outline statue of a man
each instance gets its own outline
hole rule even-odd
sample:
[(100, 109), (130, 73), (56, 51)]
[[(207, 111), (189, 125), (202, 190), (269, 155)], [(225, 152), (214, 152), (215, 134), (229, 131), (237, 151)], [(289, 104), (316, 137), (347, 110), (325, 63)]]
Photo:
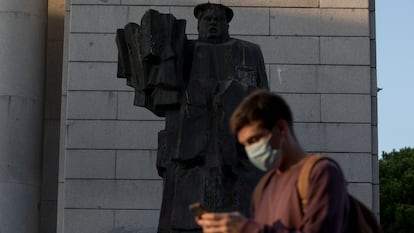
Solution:
[(198, 40), (187, 40), (184, 33), (185, 21), (175, 19), (171, 14), (162, 14), (151, 10), (144, 15), (140, 25), (130, 24), (117, 32), (117, 41), (120, 54), (119, 59), (118, 76), (128, 78), (128, 84), (135, 88), (135, 104), (149, 109), (159, 116), (165, 117), (165, 129), (158, 133), (157, 169), (164, 182), (163, 196), (158, 229), (158, 233), (200, 232), (199, 227), (194, 223), (194, 218), (188, 210), (188, 205), (198, 201), (203, 203), (206, 208), (212, 211), (239, 211), (248, 215), (250, 204), (250, 196), (255, 185), (262, 173), (250, 164), (244, 150), (230, 132), (229, 119), (234, 109), (249, 92), (257, 88), (268, 88), (263, 57), (259, 46), (249, 42), (229, 37), (229, 23), (233, 16), (233, 10), (220, 4), (205, 3), (195, 6), (194, 14), (198, 21)]

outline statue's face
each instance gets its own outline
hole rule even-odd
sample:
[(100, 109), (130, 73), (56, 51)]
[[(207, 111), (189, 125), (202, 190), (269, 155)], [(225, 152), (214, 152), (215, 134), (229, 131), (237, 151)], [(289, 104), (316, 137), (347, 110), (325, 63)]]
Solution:
[(217, 43), (222, 42), (228, 39), (229, 35), (228, 34), (228, 30), (229, 26), (227, 20), (225, 12), (223, 9), (208, 9), (203, 13), (198, 22), (199, 40), (213, 43)]

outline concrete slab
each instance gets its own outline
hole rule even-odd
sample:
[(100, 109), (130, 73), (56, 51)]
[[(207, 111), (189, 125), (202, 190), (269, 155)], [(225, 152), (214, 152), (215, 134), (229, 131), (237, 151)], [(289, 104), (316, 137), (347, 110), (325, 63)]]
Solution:
[(115, 210), (115, 228), (121, 232), (156, 232), (158, 223), (159, 214), (159, 210)]
[(237, 38), (243, 39), (257, 44), (261, 46), (264, 59), (265, 63), (295, 64), (319, 64), (319, 38), (315, 37), (286, 37), (264, 36), (234, 36)]
[(186, 20), (186, 33), (189, 34), (196, 35), (198, 34), (197, 25), (197, 20), (194, 15), (193, 13), (194, 9), (194, 6), (181, 6), (177, 5), (179, 6), (171, 6), (170, 9), (170, 13), (174, 15), (177, 19), (182, 19)]
[(368, 37), (321, 37), (320, 40), (321, 40), (320, 45), (321, 50), (320, 54), (321, 58), (321, 64), (335, 64), (339, 65), (343, 64), (350, 65), (370, 65), (370, 42)]
[(94, 233), (111, 232), (114, 226), (114, 210), (99, 210), (77, 209), (66, 209), (64, 213), (65, 215), (65, 222), (64, 233)]
[(156, 150), (118, 150), (116, 154), (116, 179), (153, 179), (158, 180), (162, 179), (158, 175), (156, 167)]
[(345, 94), (321, 94), (321, 118), (322, 122), (339, 122), (346, 123), (344, 122), (353, 123), (371, 123), (371, 95)]
[(73, 5), (87, 5), (91, 4), (98, 5), (107, 5), (120, 4), (121, 0), (69, 0), (72, 6)]
[(234, 18), (230, 23), (230, 27), (229, 31), (230, 35), (269, 35), (269, 8), (254, 8), (238, 7), (234, 7), (233, 12), (234, 10)]
[[(21, 11), (13, 11), (14, 4), (10, 3), (12, 1), (2, 1), (2, 4), (6, 4), (5, 8), (1, 8), (0, 17), (0, 31), (2, 32), (1, 45), (1, 57), (0, 69), (2, 73), (2, 77), (0, 80), (0, 90), (3, 95), (23, 96), (40, 100), (43, 95), (44, 80), (45, 74), (46, 30), (45, 26), (46, 12), (42, 14), (39, 12), (34, 12), (29, 8), (45, 7), (44, 3), (39, 1), (23, 1), (30, 7)], [(11, 11), (7, 11), (9, 2)], [(14, 56), (19, 53), (22, 56)], [(35, 7), (36, 4), (40, 5)], [(24, 9), (26, 6), (22, 6)]]
[(368, 9), (320, 9), (320, 35), (331, 36), (370, 36), (369, 19), (369, 13)]
[(318, 66), (310, 65), (270, 65), (270, 89), (277, 93), (317, 93), (318, 88), (319, 84), (318, 77)]
[(117, 28), (122, 28), (128, 23), (127, 18), (127, 6), (113, 5), (72, 5), (71, 12), (71, 25), (70, 32), (85, 32), (92, 33), (90, 32), (103, 33), (115, 33)]
[(221, 3), (228, 6), (241, 6), (262, 7), (313, 7), (318, 7), (318, 3), (319, 4), (318, 0), (291, 0), (287, 1), (281, 0), (258, 0), (254, 1), (244, 0), (221, 0)]
[(117, 115), (117, 92), (107, 91), (69, 91), (67, 98), (67, 106), (68, 108), (67, 119), (116, 119)]
[[(128, 6), (127, 9), (127, 22), (134, 22), (140, 24), (141, 24), (141, 19), (147, 10), (151, 9), (159, 11), (161, 13), (170, 13), (170, 8), (172, 7), (166, 6), (147, 6), (139, 5), (137, 6)], [(174, 14), (174, 15), (178, 20), (179, 18), (178, 16)], [(122, 27), (125, 26), (124, 24)]]
[(115, 30), (113, 34), (71, 34), (69, 37), (69, 61), (82, 61), (86, 62), (90, 61), (99, 62), (117, 62), (118, 52), (115, 41)]
[(280, 94), (284, 98), (291, 108), (295, 122), (321, 122), (321, 105), (320, 94)]
[(160, 209), (162, 190), (162, 182), (157, 180), (68, 180), (66, 183), (66, 204), (65, 202), (66, 208), (77, 208), (97, 209), (101, 208), (106, 209)]
[(380, 212), (380, 185), (378, 184), (374, 184), (373, 187), (373, 202), (372, 209), (375, 213), (379, 214)]
[(333, 159), (339, 163), (343, 171), (348, 182), (357, 183), (359, 182), (364, 183), (368, 183), (372, 182), (373, 174), (373, 167), (370, 162), (372, 155), (368, 153), (328, 153), (324, 155)]
[[(326, 65), (318, 66), (318, 87), (317, 92), (326, 93), (332, 93), (355, 94), (370, 94), (370, 90), (371, 80), (369, 66), (344, 66)], [(358, 83), (358, 85), (354, 84)]]
[(349, 0), (345, 1), (339, 0), (320, 0), (320, 7), (323, 8), (368, 8), (368, 4), (369, 0)]
[(39, 211), (38, 206), (40, 198), (40, 187), (37, 185), (20, 184), (16, 182), (0, 182), (0, 188), (1, 192), (0, 205), (2, 210), (1, 215), (1, 221), (2, 231), (9, 233), (34, 232), (33, 229), (38, 229), (39, 225)]
[(320, 152), (324, 153), (331, 152), (346, 152), (350, 153), (354, 152), (361, 153), (371, 153), (371, 124), (354, 124), (348, 123), (344, 124), (310, 123), (297, 123), (293, 125), (299, 141), (306, 151)]
[(133, 105), (134, 99), (134, 92), (118, 92), (117, 115), (117, 119), (124, 120), (156, 120), (161, 121), (165, 118), (157, 117), (155, 114), (143, 107)]
[[(207, 1), (203, 0), (152, 0), (150, 1), (146, 0), (121, 0), (121, 4), (124, 5), (144, 5), (142, 6), (148, 5), (153, 6), (158, 5), (171, 6), (169, 5), (188, 6), (194, 6), (198, 4), (204, 3)], [(211, 0), (210, 3), (220, 3), (220, 0)]]
[(320, 17), (321, 14), (320, 9), (316, 8), (270, 8), (270, 25), (271, 35), (302, 35), (319, 35), (321, 30)]
[[(22, 96), (10, 96), (4, 95), (0, 97), (0, 147), (2, 151), (0, 154), (0, 161), (5, 164), (22, 169), (26, 169), (31, 171), (40, 171), (39, 163), (41, 163), (42, 141), (42, 113), (41, 109), (42, 103), (38, 100), (29, 98)], [(37, 172), (27, 177), (28, 181), (39, 180), (38, 172)], [(20, 182), (25, 182), (22, 179)]]
[(115, 174), (116, 154), (115, 150), (68, 150), (66, 156), (66, 178), (75, 179), (115, 179)]
[(373, 209), (373, 195), (372, 197), (373, 191), (373, 187), (371, 183), (349, 183), (348, 186), (348, 190), (350, 193), (351, 194), (359, 200), (369, 208)]
[(68, 90), (101, 91), (133, 91), (133, 88), (126, 85), (126, 79), (117, 78), (117, 63), (105, 63), (83, 62), (69, 62), (69, 77)]
[(67, 130), (68, 128), (67, 138), (67, 149), (149, 149), (157, 149), (157, 132), (164, 128), (164, 122), (160, 121), (129, 121), (95, 120), (73, 120), (68, 121)]

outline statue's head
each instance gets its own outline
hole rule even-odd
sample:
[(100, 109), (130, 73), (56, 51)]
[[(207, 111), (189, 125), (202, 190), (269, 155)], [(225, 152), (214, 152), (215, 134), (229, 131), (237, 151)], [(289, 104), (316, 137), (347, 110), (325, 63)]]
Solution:
[(212, 43), (220, 43), (229, 40), (229, 33), (228, 31), (229, 27), (229, 23), (233, 17), (233, 11), (229, 8), (223, 5), (219, 4), (205, 3), (196, 6), (194, 10), (194, 15), (198, 20), (198, 24), (199, 40)]

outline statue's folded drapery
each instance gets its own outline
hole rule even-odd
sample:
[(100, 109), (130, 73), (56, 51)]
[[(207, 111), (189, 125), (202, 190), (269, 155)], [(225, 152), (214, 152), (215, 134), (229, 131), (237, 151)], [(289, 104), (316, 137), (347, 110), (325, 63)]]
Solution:
[[(130, 23), (117, 31), (117, 44), (119, 53), (118, 70), (118, 77), (127, 79), (127, 84), (135, 89), (135, 105), (147, 108), (158, 116), (165, 117), (165, 128), (158, 133), (158, 142), (156, 166), (158, 173), (163, 179), (163, 192), (158, 229), (158, 233), (197, 233), (202, 232), (187, 208), (192, 202), (200, 201), (211, 211), (232, 211), (237, 210), (248, 216), (250, 195), (262, 173), (250, 164), (243, 148), (237, 141), (236, 137), (230, 133), (229, 120), (233, 111), (243, 98), (256, 88), (268, 88), (266, 72), (262, 54), (259, 46), (253, 43), (228, 36), (228, 23), (232, 16), (231, 9), (215, 4), (204, 4), (194, 12), (204, 33), (199, 33), (198, 40), (187, 40), (185, 33), (185, 20), (177, 20), (172, 14), (163, 14), (150, 9), (143, 17), (140, 24)], [(205, 38), (208, 31), (219, 34), (218, 38), (211, 40)], [(213, 7), (210, 17), (204, 18), (198, 13), (208, 11), (209, 7)], [(206, 23), (211, 18), (212, 23)]]
[(118, 58), (118, 78), (127, 78), (127, 84), (135, 89), (135, 96), (134, 103), (135, 105), (147, 108), (159, 116), (165, 116), (164, 109), (175, 108), (179, 105), (180, 97), (183, 93), (184, 85), (183, 77), (184, 61), (184, 48), (186, 41), (185, 28), (186, 24), (185, 20), (177, 20), (172, 14), (162, 14), (154, 10), (150, 10), (146, 12), (141, 21), (141, 25), (134, 23), (129, 23), (122, 29), (118, 29), (116, 39), (119, 53)]

